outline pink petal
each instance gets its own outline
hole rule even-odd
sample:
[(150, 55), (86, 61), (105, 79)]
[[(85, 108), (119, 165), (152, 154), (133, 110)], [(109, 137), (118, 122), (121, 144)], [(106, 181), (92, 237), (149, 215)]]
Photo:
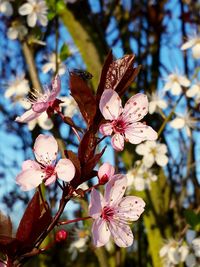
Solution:
[(111, 135), (113, 131), (112, 123), (104, 123), (106, 124), (102, 124), (99, 129), (100, 133), (104, 135), (105, 136)]
[(110, 89), (106, 89), (103, 93), (100, 100), (99, 107), (101, 112), (105, 119), (109, 120), (113, 120), (117, 119), (120, 115), (123, 109), (122, 108), (121, 100), (119, 96), (115, 91)]
[(52, 175), (52, 176), (48, 178), (45, 182), (46, 187), (47, 186), (55, 182), (56, 180), (56, 175)]
[(56, 159), (58, 151), (58, 145), (56, 139), (52, 136), (50, 136), (41, 134), (36, 138), (34, 146), (34, 153), (36, 158), (38, 162), (42, 163), (44, 165), (49, 165)]
[(116, 133), (118, 134), (114, 134), (111, 140), (111, 143), (114, 149), (118, 151), (122, 151), (124, 148), (124, 137), (120, 134)]
[(98, 176), (100, 180), (103, 176), (107, 175), (108, 178), (113, 176), (115, 172), (115, 169), (114, 168), (111, 164), (107, 163), (103, 163), (105, 164), (101, 165), (98, 171)]
[(123, 115), (122, 115), (124, 119), (133, 122), (140, 121), (148, 112), (148, 100), (146, 95), (139, 93), (130, 98), (125, 105), (123, 112)]
[(55, 168), (55, 170), (57, 174), (58, 178), (66, 182), (70, 182), (74, 177), (75, 173), (75, 168), (72, 162), (70, 161), (72, 160), (66, 159), (60, 159), (57, 164)]
[(136, 221), (144, 211), (145, 203), (140, 197), (132, 196), (126, 196), (128, 197), (123, 197), (121, 201), (118, 204), (118, 206), (116, 210), (118, 216), (122, 218), (123, 220), (132, 221)]
[(110, 232), (107, 225), (106, 221), (105, 221), (100, 218), (99, 218), (95, 220), (92, 227), (92, 233), (94, 246), (99, 247), (100, 247), (107, 244), (110, 238)]
[(31, 160), (27, 160), (23, 162), (22, 167), (22, 171), (33, 169), (34, 170), (41, 170), (41, 168), (39, 164), (35, 161)]
[(29, 170), (22, 171), (16, 178), (16, 183), (20, 186), (23, 191), (27, 191), (31, 190), (35, 188), (40, 184), (41, 184), (43, 179), (44, 179), (45, 174), (40, 170), (29, 169)]
[(105, 192), (105, 194), (104, 198), (107, 204), (109, 204), (109, 206), (113, 206), (117, 204), (122, 198), (125, 192), (127, 185), (127, 179), (125, 175), (121, 174), (119, 174), (112, 176), (112, 177), (106, 185)]
[(104, 202), (103, 196), (95, 189), (93, 188), (91, 192), (91, 198), (89, 206), (89, 214), (92, 218), (97, 219), (99, 217), (100, 217), (102, 209), (105, 203)]
[(14, 120), (21, 123), (26, 123), (35, 119), (41, 115), (40, 113), (35, 112), (31, 109), (27, 111), (23, 114), (24, 115), (19, 116)]
[(47, 109), (49, 105), (49, 103), (47, 102), (37, 102), (33, 104), (32, 108), (34, 112), (41, 113), (47, 110)]
[(59, 75), (56, 75), (54, 79), (52, 81), (52, 89), (50, 94), (49, 101), (54, 101), (59, 94), (61, 89), (61, 83)]
[(132, 245), (133, 241), (133, 234), (131, 230), (129, 225), (124, 224), (119, 221), (116, 222), (112, 221), (109, 224), (109, 229), (113, 238), (115, 243), (120, 247), (127, 247)]
[(156, 140), (158, 136), (156, 131), (155, 131), (149, 126), (139, 122), (129, 125), (126, 129), (125, 134), (126, 141), (127, 141), (133, 144), (138, 144), (142, 142), (143, 141), (148, 140), (152, 141)]

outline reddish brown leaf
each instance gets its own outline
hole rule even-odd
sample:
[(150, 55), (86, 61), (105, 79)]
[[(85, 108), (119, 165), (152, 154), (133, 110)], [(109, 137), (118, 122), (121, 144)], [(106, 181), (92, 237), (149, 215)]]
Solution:
[(66, 157), (70, 159), (73, 163), (76, 169), (76, 171), (75, 178), (79, 179), (81, 175), (81, 167), (80, 162), (78, 158), (75, 153), (69, 150), (65, 150), (65, 153)]
[(95, 151), (97, 143), (97, 138), (95, 136), (95, 132), (94, 134), (93, 130), (90, 130), (86, 132), (81, 141), (79, 146), (78, 155), (79, 161), (80, 159), (81, 166), (85, 165), (85, 164), (89, 159), (93, 158)]
[(92, 91), (84, 80), (80, 77), (74, 73), (70, 73), (70, 87), (71, 93), (73, 97), (77, 103), (79, 107), (80, 111), (88, 126), (89, 127), (92, 125), (93, 121), (96, 111), (96, 100), (93, 94), (92, 95)]
[(81, 132), (82, 132), (82, 129), (80, 127), (76, 126), (72, 119), (70, 117), (66, 116), (64, 118), (64, 122), (70, 126)]
[(16, 253), (18, 248), (19, 248), (21, 244), (20, 245), (20, 241), (15, 238), (10, 237), (8, 236), (0, 235), (0, 252), (2, 252), (4, 254), (8, 255), (10, 257), (14, 257)]
[(1, 211), (0, 213), (0, 235), (8, 236), (12, 236), (12, 223), (9, 216), (4, 215)]

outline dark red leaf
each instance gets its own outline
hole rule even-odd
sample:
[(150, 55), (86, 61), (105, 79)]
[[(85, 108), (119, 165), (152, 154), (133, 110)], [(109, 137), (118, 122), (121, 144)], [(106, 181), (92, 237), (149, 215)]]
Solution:
[(93, 169), (99, 161), (105, 151), (106, 147), (104, 147), (102, 151), (99, 153), (95, 155), (90, 159), (87, 162), (82, 168), (82, 173), (81, 178), (85, 180), (84, 181), (91, 178), (91, 174), (93, 171)]
[(77, 179), (75, 178), (79, 179), (81, 175), (81, 167), (80, 162), (78, 158), (75, 153), (69, 150), (65, 150), (65, 153), (66, 157), (72, 161), (76, 169), (76, 173), (74, 178)]
[(0, 235), (11, 236), (12, 234), (12, 223), (9, 216), (4, 215), (1, 211), (0, 213)]
[(18, 248), (19, 248), (21, 244), (20, 241), (15, 238), (13, 238), (9, 236), (0, 235), (0, 252), (2, 252), (4, 254), (8, 255), (10, 257), (14, 257)]
[(89, 159), (93, 158), (95, 151), (97, 143), (97, 139), (93, 130), (88, 130), (83, 137), (80, 143), (78, 151), (78, 157), (80, 161), (81, 165), (81, 166), (85, 165), (85, 164)]
[(111, 63), (106, 75), (105, 84), (104, 89), (112, 89), (119, 93), (120, 97), (124, 93), (128, 86), (132, 83), (138, 72), (138, 68), (133, 68), (133, 65), (135, 56), (133, 55), (127, 55), (122, 58), (116, 60)]
[(74, 73), (72, 73), (74, 72), (70, 73), (70, 86), (71, 94), (77, 103), (79, 107), (80, 111), (88, 126), (89, 127), (92, 125), (93, 121), (96, 111), (96, 100), (93, 94), (92, 95), (92, 91), (84, 80), (80, 77)]
[(70, 126), (81, 132), (82, 132), (82, 129), (80, 127), (76, 126), (72, 119), (70, 117), (66, 116), (64, 118), (64, 122)]

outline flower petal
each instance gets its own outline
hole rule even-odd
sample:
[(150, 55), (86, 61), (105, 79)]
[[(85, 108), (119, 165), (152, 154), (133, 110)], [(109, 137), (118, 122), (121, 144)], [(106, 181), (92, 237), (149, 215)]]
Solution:
[(194, 39), (191, 39), (186, 42), (181, 46), (181, 50), (186, 50), (190, 48), (195, 44), (196, 40), (196, 38), (192, 38)]
[(171, 127), (176, 129), (180, 129), (184, 127), (185, 127), (185, 120), (182, 118), (178, 117), (176, 118), (169, 123)]
[(168, 157), (166, 155), (162, 154), (158, 154), (155, 159), (156, 163), (160, 166), (163, 167), (167, 165), (168, 161)]
[(99, 129), (99, 130), (101, 133), (102, 134), (105, 136), (111, 135), (113, 131), (113, 128), (112, 123), (104, 123), (106, 124), (102, 124)]
[(44, 112), (38, 117), (37, 121), (38, 119), (38, 123), (41, 128), (45, 130), (49, 130), (53, 128), (53, 126), (54, 126), (52, 121), (48, 116), (46, 112)]
[(24, 4), (20, 7), (18, 11), (19, 11), (19, 14), (23, 16), (23, 15), (27, 15), (32, 13), (33, 9), (33, 6), (31, 4), (27, 3)]
[(33, 169), (34, 170), (41, 170), (41, 168), (39, 164), (35, 161), (31, 160), (27, 160), (23, 162), (22, 165), (22, 171)]
[(66, 182), (70, 182), (74, 177), (75, 173), (75, 168), (71, 160), (67, 159), (60, 159), (57, 164), (55, 168), (55, 170), (57, 174), (58, 178)]
[(133, 241), (133, 234), (131, 230), (129, 225), (124, 224), (117, 221), (117, 223), (116, 223), (113, 221), (112, 220), (109, 224), (109, 229), (113, 238), (115, 243), (120, 247), (127, 247), (132, 245)]
[(120, 134), (116, 133), (118, 134), (114, 134), (111, 140), (111, 143), (114, 149), (118, 151), (122, 151), (124, 148), (124, 137)]
[(106, 221), (100, 218), (99, 218), (95, 220), (93, 224), (92, 229), (93, 242), (96, 247), (100, 247), (108, 243), (108, 242), (110, 238), (110, 232), (107, 225)]
[(49, 101), (54, 101), (59, 94), (61, 89), (61, 83), (59, 75), (56, 75), (54, 79), (52, 81), (52, 88), (51, 93), (49, 99)]
[(145, 167), (150, 168), (151, 168), (155, 161), (155, 159), (152, 153), (150, 154), (147, 155), (147, 153), (143, 158), (143, 163)]
[(50, 176), (45, 182), (46, 187), (47, 186), (55, 182), (56, 180), (56, 175), (54, 175)]
[(16, 183), (21, 186), (21, 190), (26, 191), (27, 191), (31, 190), (35, 188), (40, 184), (41, 184), (44, 177), (44, 173), (40, 170), (30, 169), (23, 171), (16, 177)]
[(32, 105), (32, 110), (37, 113), (41, 113), (47, 110), (47, 109), (49, 105), (49, 103), (47, 102), (37, 102)]
[(115, 91), (110, 89), (106, 89), (103, 93), (100, 100), (99, 107), (101, 112), (105, 119), (109, 120), (113, 120), (117, 119), (120, 115), (123, 109), (122, 108), (121, 100), (119, 96)]
[(127, 140), (129, 142), (133, 144), (138, 144), (142, 142), (143, 141), (148, 140), (152, 141), (156, 140), (158, 136), (157, 137), (157, 132), (155, 131), (149, 126), (139, 122), (131, 124), (127, 127), (125, 133), (125, 137)]
[(58, 145), (56, 139), (52, 136), (50, 136), (41, 134), (36, 138), (34, 146), (34, 153), (37, 160), (39, 162), (45, 165), (49, 165), (56, 159), (58, 151)]
[(98, 176), (100, 180), (104, 175), (107, 175), (108, 179), (109, 178), (113, 176), (115, 172), (115, 168), (109, 163), (103, 163), (105, 164), (101, 165), (98, 171)]
[(126, 103), (123, 111), (123, 115), (122, 115), (124, 119), (133, 122), (135, 122), (140, 120), (147, 114), (148, 110), (148, 100), (146, 95), (139, 93), (130, 98)]
[(0, 12), (1, 12), (6, 16), (11, 16), (13, 13), (13, 8), (11, 4), (12, 3), (7, 2), (9, 1), (4, 1), (2, 2), (1, 0)]
[(30, 14), (27, 16), (27, 23), (29, 27), (35, 27), (37, 20), (37, 14), (34, 12)]
[(26, 123), (35, 119), (40, 116), (40, 113), (35, 112), (31, 109), (25, 112), (25, 113), (20, 116), (19, 116), (14, 120), (21, 123)]
[(195, 59), (199, 59), (200, 57), (200, 43), (197, 43), (192, 49), (192, 54)]
[(109, 206), (114, 206), (115, 204), (121, 200), (125, 192), (127, 185), (127, 179), (126, 175), (121, 174), (117, 174), (113, 176), (112, 177), (108, 182), (106, 185), (104, 198), (107, 204), (111, 205)]
[(140, 216), (144, 211), (145, 203), (142, 198), (134, 196), (126, 196), (128, 197), (123, 197), (121, 201), (118, 204), (116, 211), (117, 211), (117, 215), (123, 219), (121, 220), (134, 221), (138, 220)]
[(91, 198), (89, 206), (89, 214), (92, 218), (97, 219), (99, 217), (100, 217), (102, 209), (105, 203), (104, 202), (103, 196), (95, 189), (93, 188), (91, 192)]

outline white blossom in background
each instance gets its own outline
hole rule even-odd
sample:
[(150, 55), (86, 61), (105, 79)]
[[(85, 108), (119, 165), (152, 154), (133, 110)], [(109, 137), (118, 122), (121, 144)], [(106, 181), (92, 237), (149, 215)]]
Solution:
[[(57, 54), (53, 53), (48, 56), (47, 63), (44, 64), (42, 68), (43, 73), (47, 73), (52, 70), (54, 72), (56, 72), (56, 55)], [(58, 73), (59, 75), (63, 75), (66, 71), (66, 67), (65, 66), (61, 61), (59, 57), (57, 58), (58, 64)]]
[(200, 102), (200, 83), (195, 83), (197, 84), (193, 84), (186, 92), (186, 96), (190, 98), (194, 98), (195, 102), (198, 103)]
[(187, 255), (185, 262), (187, 267), (199, 267), (195, 264), (197, 263), (195, 255), (192, 253), (191, 253)]
[(75, 240), (70, 243), (69, 249), (69, 253), (71, 253), (71, 259), (72, 261), (76, 259), (78, 255), (78, 253), (82, 253), (82, 252), (86, 251), (87, 247), (87, 243), (89, 239), (88, 232), (86, 230), (76, 229), (74, 234)]
[(184, 76), (176, 73), (172, 73), (165, 79), (166, 81), (166, 82), (163, 89), (166, 91), (170, 91), (172, 95), (176, 95), (176, 96), (181, 94), (182, 92), (182, 87), (189, 87), (190, 85), (190, 81)]
[(198, 36), (192, 36), (194, 37), (190, 37), (188, 41), (184, 43), (181, 47), (181, 50), (186, 50), (191, 48), (192, 50), (192, 54), (193, 58), (198, 59), (200, 58), (200, 37)]
[(79, 109), (77, 104), (73, 97), (72, 96), (69, 96), (65, 97), (60, 97), (60, 101), (61, 100), (64, 102), (59, 105), (64, 108), (64, 112), (63, 110), (65, 116), (72, 117), (77, 114), (79, 113)]
[(151, 185), (151, 182), (155, 182), (156, 181), (158, 177), (148, 168), (140, 161), (137, 161), (135, 167), (131, 169), (127, 172), (127, 191), (130, 192), (133, 187), (136, 191), (142, 191), (146, 189), (150, 189)]
[(14, 22), (13, 24), (12, 22), (12, 26), (8, 28), (7, 35), (9, 39), (13, 40), (17, 39), (21, 40), (22, 39), (27, 35), (28, 31), (26, 27), (18, 22)]
[(169, 124), (172, 128), (177, 129), (184, 129), (184, 127), (189, 138), (191, 135), (191, 129), (194, 129), (196, 127), (197, 121), (195, 118), (191, 117), (190, 112), (186, 112), (185, 114), (177, 114), (177, 117), (170, 122)]
[(164, 246), (160, 249), (159, 254), (163, 261), (165, 267), (173, 267), (182, 262), (185, 262), (186, 258), (187, 257), (189, 253), (189, 249), (187, 245), (183, 245), (179, 242), (173, 239), (169, 239)]
[(157, 93), (152, 93), (151, 98), (150, 96), (149, 107), (149, 113), (152, 114), (157, 111), (158, 111), (158, 108), (162, 109), (160, 110), (167, 108), (167, 102), (163, 99), (161, 95), (160, 95), (156, 92)]
[(4, 15), (9, 17), (10, 16), (13, 14), (13, 8), (11, 4), (8, 0), (0, 0), (0, 13), (3, 13)]
[(49, 130), (53, 128), (53, 123), (52, 121), (48, 116), (46, 112), (43, 112), (39, 117), (29, 122), (28, 123), (28, 127), (31, 132), (34, 128), (35, 128), (37, 124), (43, 129), (45, 130)]
[(193, 239), (192, 243), (192, 247), (194, 251), (195, 256), (199, 258), (200, 258), (200, 237)]
[(47, 26), (48, 22), (47, 15), (48, 9), (45, 1), (43, 0), (27, 0), (27, 2), (20, 7), (19, 10), (19, 14), (23, 16), (27, 16), (27, 23), (29, 27), (35, 27), (38, 21), (42, 26)]
[(143, 158), (142, 160), (144, 165), (148, 168), (149, 168), (155, 163), (162, 167), (166, 166), (168, 162), (168, 158), (166, 154), (167, 152), (167, 146), (164, 144), (158, 143), (154, 141), (147, 141), (143, 143), (136, 146), (136, 153), (142, 156), (143, 156)]
[(19, 97), (23, 97), (27, 95), (30, 89), (28, 80), (26, 79), (24, 74), (21, 74), (14, 79), (10, 81), (8, 86), (4, 94), (6, 98), (11, 98), (12, 96)]

